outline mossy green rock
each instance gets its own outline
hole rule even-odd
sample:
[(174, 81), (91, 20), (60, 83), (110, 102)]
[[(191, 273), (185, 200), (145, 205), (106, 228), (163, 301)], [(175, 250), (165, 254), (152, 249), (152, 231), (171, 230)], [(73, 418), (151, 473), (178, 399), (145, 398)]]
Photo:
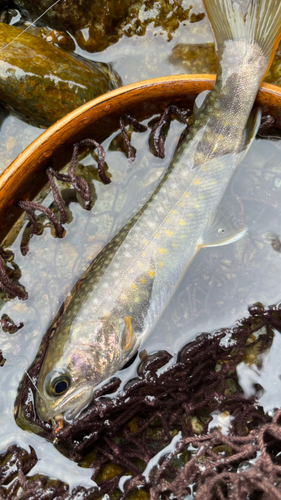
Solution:
[[(26, 17), (34, 19), (43, 14), (46, 10), (50, 8), (42, 18), (42, 22), (47, 24), (53, 28), (67, 30), (72, 33), (80, 36), (80, 42), (84, 41), (85, 45), (90, 43), (99, 46), (99, 50), (103, 50), (108, 44), (108, 37), (112, 38), (111, 44), (115, 42), (116, 32), (120, 23), (127, 17), (129, 8), (136, 0), (96, 0), (92, 1), (86, 0), (74, 0), (62, 1), (51, 7), (55, 0), (16, 0), (16, 3)], [(81, 32), (78, 34), (79, 30), (87, 29), (87, 27), (91, 27), (91, 34)], [(94, 27), (94, 32), (92, 32), (92, 27)], [(144, 3), (142, 0), (138, 3)]]
[(75, 0), (61, 1), (55, 4), (55, 0), (16, 0), (15, 2), (26, 16), (37, 17), (41, 16), (46, 11), (47, 11), (43, 18), (46, 21), (56, 28), (61, 29), (77, 30), (88, 25), (89, 21), (107, 19), (109, 24), (113, 26), (127, 15), (129, 7), (135, 0), (96, 0), (92, 1), (86, 0)]
[[(170, 39), (182, 21), (188, 20), (192, 7), (184, 0), (175, 0), (171, 1), (165, 0), (97, 0), (61, 1), (51, 7), (55, 0), (14, 0), (22, 13), (29, 19), (33, 20), (43, 15), (39, 22), (45, 24), (54, 29), (65, 30), (73, 34), (80, 47), (89, 52), (101, 51), (110, 45), (115, 43), (124, 35), (130, 37), (136, 35), (141, 37), (145, 34), (147, 27), (153, 23), (155, 27), (162, 27)], [(205, 14), (201, 13), (198, 18), (194, 13), (190, 22), (195, 22), (203, 18)], [(49, 7), (50, 9), (44, 14)]]
[(21, 32), (18, 28), (1, 23), (0, 28), (0, 99), (7, 107), (33, 125), (44, 127), (48, 127), (74, 109), (94, 98), (121, 85), (121, 80), (115, 72), (106, 64), (84, 61), (78, 59), (70, 54), (27, 32), (22, 34), (15, 40)]

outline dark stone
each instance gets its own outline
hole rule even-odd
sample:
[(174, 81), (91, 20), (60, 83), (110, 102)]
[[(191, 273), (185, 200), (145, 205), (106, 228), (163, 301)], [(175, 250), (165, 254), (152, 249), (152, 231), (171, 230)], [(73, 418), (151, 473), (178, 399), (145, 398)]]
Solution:
[(121, 80), (109, 65), (83, 60), (68, 53), (43, 40), (28, 33), (24, 33), (15, 40), (20, 32), (18, 28), (4, 24), (0, 24), (0, 49), (1, 53), (0, 70), (0, 90), (1, 100), (8, 108), (27, 121), (36, 126), (47, 127), (81, 105), (98, 96), (117, 87), (121, 84)]

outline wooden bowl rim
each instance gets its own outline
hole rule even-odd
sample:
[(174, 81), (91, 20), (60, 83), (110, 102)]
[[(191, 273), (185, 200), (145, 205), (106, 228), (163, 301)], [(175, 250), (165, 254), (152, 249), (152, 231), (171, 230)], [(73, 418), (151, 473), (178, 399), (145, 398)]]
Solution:
[[(7, 227), (15, 222), (15, 216), (8, 217), (8, 208), (22, 199), (28, 182), (31, 183), (30, 177), (33, 177), (33, 185), (36, 180), (36, 176), (46, 165), (46, 161), (56, 153), (56, 148), (60, 147), (73, 136), (77, 126), (81, 128), (84, 122), (91, 125), (97, 123), (115, 108), (115, 110), (128, 99), (145, 99), (145, 94), (149, 93), (151, 100), (155, 92), (159, 100), (159, 92), (168, 92), (171, 96), (180, 89), (181, 95), (191, 96), (196, 95), (203, 90), (212, 89), (217, 75), (203, 74), (184, 74), (172, 76), (161, 77), (138, 82), (116, 89), (88, 102), (67, 115), (46, 130), (25, 149), (6, 169), (0, 176), (0, 237), (7, 231)], [(260, 89), (256, 100), (257, 104), (281, 107), (281, 88), (264, 82)], [(29, 199), (28, 193), (24, 199)], [(52, 148), (48, 149), (51, 143)]]
[[(114, 99), (126, 96), (130, 91), (141, 90), (145, 91), (146, 87), (166, 85), (173, 84), (177, 82), (182, 82), (186, 83), (188, 95), (197, 94), (199, 89), (195, 84), (198, 83), (205, 84), (206, 89), (211, 89), (215, 83), (216, 75), (206, 74), (192, 74), (190, 75), (178, 75), (145, 80), (121, 87), (96, 98), (88, 102), (71, 112), (51, 126), (41, 134), (28, 146), (16, 158), (5, 170), (0, 176), (0, 185), (6, 181), (15, 170), (20, 170), (21, 166), (28, 157), (32, 155), (39, 145), (48, 141), (50, 137), (70, 125), (72, 121), (78, 117), (83, 116), (85, 113), (103, 103), (106, 108), (107, 103)], [(267, 93), (281, 98), (281, 87), (266, 83), (263, 83), (260, 88), (259, 93), (260, 100), (263, 92)]]

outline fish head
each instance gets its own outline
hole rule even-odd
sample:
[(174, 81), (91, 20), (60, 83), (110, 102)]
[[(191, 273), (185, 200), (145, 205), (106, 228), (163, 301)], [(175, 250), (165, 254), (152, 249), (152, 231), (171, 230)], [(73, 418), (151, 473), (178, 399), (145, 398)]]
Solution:
[(86, 325), (81, 325), (64, 346), (59, 356), (57, 355), (55, 335), (51, 341), (40, 370), (37, 383), (36, 402), (36, 408), (39, 418), (45, 421), (51, 421), (55, 427), (61, 426), (63, 422), (71, 423), (92, 400), (94, 389), (101, 383), (122, 367), (122, 347), (120, 343), (120, 331), (125, 321), (115, 317), (101, 319)]
[(47, 374), (42, 386), (38, 384), (38, 391), (36, 395), (36, 407), (39, 417), (44, 421), (51, 421), (56, 429), (61, 421), (71, 422), (90, 402), (92, 397), (93, 388), (90, 384), (86, 383), (81, 384), (75, 383), (75, 379), (67, 368), (63, 369), (57, 368)]

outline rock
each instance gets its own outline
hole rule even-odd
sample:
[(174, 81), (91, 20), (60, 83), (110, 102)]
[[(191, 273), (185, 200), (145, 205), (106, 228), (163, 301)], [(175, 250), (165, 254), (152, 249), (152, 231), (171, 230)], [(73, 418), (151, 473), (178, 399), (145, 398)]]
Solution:
[(62, 0), (55, 4), (53, 0), (15, 0), (15, 4), (19, 7), (26, 18), (34, 20), (40, 16), (49, 8), (47, 12), (42, 17), (39, 22), (57, 30), (66, 30), (72, 34), (81, 48), (89, 52), (101, 51), (110, 45), (117, 42), (124, 35), (130, 37), (136, 35), (141, 36), (145, 34), (147, 27), (153, 23), (155, 27), (161, 26), (171, 40), (173, 34), (182, 22), (190, 18), (190, 22), (195, 22), (204, 17), (204, 13), (190, 16), (191, 7), (186, 0), (174, 0), (169, 2), (165, 0), (97, 0), (90, 2), (86, 0), (70, 0), (66, 2)]
[(21, 32), (18, 28), (1, 23), (0, 28), (0, 99), (9, 109), (35, 126), (48, 127), (74, 109), (94, 98), (121, 85), (121, 78), (106, 64), (83, 60), (68, 53), (41, 39), (26, 32), (16, 39)]
[[(113, 36), (118, 26), (127, 16), (130, 5), (136, 2), (133, 0), (96, 0), (92, 3), (87, 0), (71, 0), (59, 2), (51, 8), (52, 4), (54, 4), (54, 0), (16, 0), (17, 5), (25, 16), (34, 20), (50, 8), (42, 18), (42, 22), (53, 28), (60, 30), (67, 30), (74, 34), (79, 31), (80, 43), (84, 41), (85, 45), (93, 44), (95, 39), (100, 48), (102, 38), (104, 44), (99, 50), (103, 50), (108, 44), (106, 40), (108, 36)], [(84, 32), (89, 26), (94, 27), (94, 34), (91, 28), (91, 34)]]
[(180, 68), (188, 74), (201, 74), (205, 73), (210, 74), (216, 74), (218, 70), (219, 65), (215, 50), (215, 45), (212, 43), (196, 44), (187, 44), (179, 43), (173, 48), (169, 59), (172, 64)]

